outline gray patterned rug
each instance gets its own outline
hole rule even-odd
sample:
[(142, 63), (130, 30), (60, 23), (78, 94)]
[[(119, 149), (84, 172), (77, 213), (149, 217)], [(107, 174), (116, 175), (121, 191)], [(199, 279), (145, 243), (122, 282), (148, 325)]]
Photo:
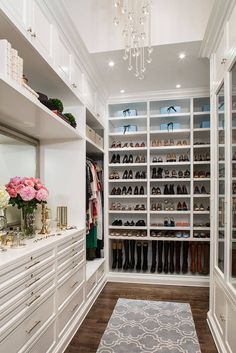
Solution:
[(170, 302), (134, 300), (124, 299), (119, 299), (115, 307), (106, 329), (101, 340), (97, 353), (176, 353), (201, 353), (199, 344), (192, 316), (190, 305), (185, 303), (178, 303)]

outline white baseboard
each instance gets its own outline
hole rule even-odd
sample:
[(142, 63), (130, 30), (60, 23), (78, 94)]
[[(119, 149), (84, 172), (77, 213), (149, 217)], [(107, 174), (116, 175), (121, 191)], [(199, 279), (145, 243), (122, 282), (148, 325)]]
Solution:
[(221, 337), (218, 330), (213, 318), (211, 312), (208, 312), (207, 317), (207, 322), (211, 332), (213, 338), (216, 346), (219, 353), (228, 353), (224, 345)]
[(110, 272), (107, 276), (107, 282), (116, 282), (133, 283), (148, 284), (171, 285), (188, 286), (205, 287), (209, 287), (209, 277), (192, 276), (184, 275), (169, 275), (151, 274), (147, 273), (143, 274), (138, 274), (132, 273), (132, 278), (130, 273), (120, 273)]

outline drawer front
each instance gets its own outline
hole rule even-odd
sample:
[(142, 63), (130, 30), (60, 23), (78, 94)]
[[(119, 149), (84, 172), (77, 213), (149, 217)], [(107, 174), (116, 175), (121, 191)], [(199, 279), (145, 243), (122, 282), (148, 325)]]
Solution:
[[(26, 344), (30, 339), (37, 336), (44, 325), (51, 319), (52, 319), (55, 314), (55, 303), (54, 294), (53, 294), (43, 302), (32, 314), (27, 317), (25, 317), (23, 322), (18, 325), (15, 330), (11, 331), (11, 333), (7, 335), (4, 339), (0, 341), (0, 352), (4, 352), (11, 353), (19, 352)], [(14, 352), (12, 347), (14, 341)]]
[(95, 274), (87, 281), (86, 286), (86, 297), (89, 297), (93, 290), (96, 286), (96, 274)]
[(58, 268), (60, 269), (64, 264), (66, 262), (70, 259), (75, 256), (82, 251), (84, 251), (84, 242), (85, 241), (81, 240), (79, 241), (67, 248), (67, 250), (59, 257), (58, 262)]
[(223, 291), (220, 286), (216, 283), (214, 289), (214, 313), (217, 325), (219, 330), (222, 335), (224, 335), (225, 330), (225, 326), (226, 308), (226, 302), (225, 295)]
[(105, 274), (105, 264), (103, 263), (99, 268), (97, 272), (97, 280), (98, 282), (101, 281)]
[(2, 311), (0, 315), (0, 331), (4, 332), (8, 330), (14, 326), (17, 326), (22, 315), (26, 316), (30, 314), (39, 304), (39, 303), (43, 301), (45, 297), (48, 297), (48, 293), (52, 291), (55, 286), (55, 281), (53, 277), (49, 277), (47, 280), (38, 285), (38, 287), (34, 289), (28, 290), (24, 293), (26, 294), (18, 300), (17, 298), (8, 306), (6, 310)]
[(58, 308), (60, 311), (60, 309), (65, 302), (78, 288), (84, 281), (84, 268), (83, 264), (81, 268), (80, 268), (67, 279), (58, 289)]
[(235, 333), (236, 321), (236, 309), (232, 302), (227, 301), (227, 319), (226, 338), (226, 343), (228, 350), (228, 352), (233, 353), (235, 353), (236, 351), (236, 337)]
[(61, 243), (58, 245), (57, 250), (58, 255), (59, 255), (66, 251), (68, 247), (69, 247), (74, 244), (75, 244), (81, 240), (84, 239), (84, 232), (80, 232), (80, 233), (75, 234), (69, 237)]
[(58, 283), (62, 283), (63, 280), (70, 276), (75, 269), (80, 267), (84, 262), (85, 257), (84, 252), (85, 251), (82, 251), (78, 254), (77, 254), (63, 264), (62, 268), (58, 270)]
[(27, 353), (50, 353), (52, 352), (54, 348), (56, 343), (55, 328), (55, 322), (53, 322), (40, 337), (39, 339)]
[(80, 290), (76, 292), (68, 304), (58, 317), (58, 337), (61, 337), (65, 332), (66, 334), (67, 328), (68, 326), (75, 315), (80, 309), (84, 302), (84, 288), (81, 288)]
[(26, 292), (33, 289), (38, 286), (49, 277), (55, 273), (55, 261), (51, 261), (50, 263), (47, 263), (41, 266), (37, 266), (25, 272), (25, 275), (20, 277), (19, 281), (15, 280), (10, 287), (6, 281), (1, 287), (0, 298), (0, 305), (1, 309), (0, 312), (3, 310), (5, 306), (11, 305), (11, 301), (20, 300), (20, 298), (25, 296)]

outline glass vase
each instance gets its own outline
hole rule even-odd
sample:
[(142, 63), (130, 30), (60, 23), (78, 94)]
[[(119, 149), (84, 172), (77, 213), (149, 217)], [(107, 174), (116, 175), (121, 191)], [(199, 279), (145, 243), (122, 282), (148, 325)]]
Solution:
[(33, 238), (35, 235), (35, 209), (27, 208), (23, 208), (22, 211), (22, 231), (24, 235), (24, 237), (29, 238)]
[(6, 228), (7, 224), (7, 221), (5, 216), (4, 209), (0, 208), (0, 231), (2, 231)]

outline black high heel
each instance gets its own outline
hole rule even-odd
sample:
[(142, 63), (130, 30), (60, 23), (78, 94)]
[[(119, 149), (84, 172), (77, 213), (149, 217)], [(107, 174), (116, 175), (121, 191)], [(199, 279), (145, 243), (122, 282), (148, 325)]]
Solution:
[(126, 154), (123, 159), (123, 163), (128, 163), (128, 156)]
[(123, 179), (128, 179), (128, 172), (126, 169), (123, 174), (123, 178), (122, 176)]
[(130, 154), (129, 158), (128, 163), (133, 163), (133, 156)]
[(131, 169), (128, 174), (128, 179), (133, 179), (133, 173)]

